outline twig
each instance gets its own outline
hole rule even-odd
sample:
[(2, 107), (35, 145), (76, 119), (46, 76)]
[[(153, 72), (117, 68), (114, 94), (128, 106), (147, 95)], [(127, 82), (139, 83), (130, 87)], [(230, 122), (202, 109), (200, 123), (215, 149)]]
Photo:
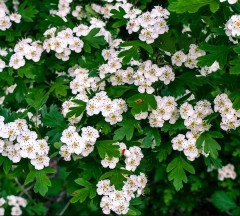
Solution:
[(62, 216), (65, 212), (69, 206), (70, 204), (70, 202), (68, 202), (59, 214), (59, 216)]
[(22, 194), (23, 192), (29, 199), (35, 203), (35, 202), (29, 194), (28, 191), (30, 188), (27, 190), (24, 188), (18, 180), (17, 178), (14, 179), (15, 181), (21, 189), (22, 190)]

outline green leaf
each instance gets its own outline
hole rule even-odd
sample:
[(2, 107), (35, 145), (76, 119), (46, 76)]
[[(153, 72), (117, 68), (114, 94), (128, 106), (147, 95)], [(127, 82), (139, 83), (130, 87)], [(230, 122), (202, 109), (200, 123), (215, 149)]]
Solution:
[(9, 85), (13, 85), (14, 81), (14, 79), (11, 73), (7, 72), (8, 71), (3, 71), (2, 73), (1, 71), (0, 79), (6, 81)]
[(130, 107), (132, 107), (131, 112), (133, 115), (148, 111), (150, 109), (156, 109), (157, 107), (157, 103), (155, 98), (154, 95), (145, 93), (143, 94), (136, 94), (128, 98), (127, 102)]
[(24, 3), (21, 4), (18, 9), (18, 13), (21, 14), (22, 18), (25, 22), (33, 22), (33, 20), (38, 12), (38, 9), (37, 11), (34, 5), (33, 5), (31, 1), (25, 0)]
[(111, 86), (106, 90), (108, 90), (107, 93), (108, 91), (108, 96), (112, 98), (118, 98), (120, 97), (127, 92), (136, 88), (133, 86)]
[(239, 75), (240, 73), (240, 59), (237, 59), (233, 60), (229, 62), (230, 64), (230, 68), (229, 73), (235, 75)]
[(121, 43), (120, 46), (123, 47), (131, 47), (126, 50), (120, 52), (118, 56), (119, 58), (123, 57), (123, 61), (122, 61), (124, 65), (125, 65), (133, 59), (135, 60), (139, 60), (140, 56), (139, 52), (138, 51), (140, 47), (147, 51), (149, 54), (153, 54), (153, 49), (151, 45), (147, 44), (146, 43), (139, 40), (134, 40), (136, 41), (130, 41)]
[(132, 173), (128, 171), (123, 169), (115, 169), (113, 170), (112, 170), (103, 174), (100, 178), (100, 180), (104, 179), (109, 178), (111, 182), (111, 184), (113, 184), (117, 190), (121, 190), (124, 184), (124, 182), (126, 179), (127, 178), (123, 175), (130, 174)]
[(183, 182), (186, 183), (188, 181), (185, 170), (186, 171), (192, 174), (196, 173), (195, 172), (194, 167), (180, 156), (178, 157), (177, 157), (169, 163), (167, 167), (168, 177), (169, 181), (172, 181), (173, 179), (173, 184), (176, 190), (179, 191), (183, 186)]
[(216, 61), (218, 61), (220, 68), (222, 68), (226, 65), (227, 61), (228, 55), (231, 49), (231, 47), (222, 45), (217, 45), (203, 44), (199, 46), (199, 48), (207, 52), (207, 54), (198, 58), (198, 65), (202, 67), (205, 66), (210, 66)]
[(157, 160), (158, 158), (159, 162), (165, 161), (168, 157), (172, 151), (172, 148), (171, 143), (165, 142), (163, 142), (160, 147), (159, 152), (157, 155)]
[(101, 133), (106, 135), (110, 133), (112, 130), (111, 125), (107, 122), (104, 121), (106, 120), (102, 120), (100, 121), (96, 124), (96, 128), (97, 130), (101, 130)]
[(134, 131), (135, 128), (139, 128), (139, 122), (134, 119), (125, 119), (121, 122), (117, 124), (120, 126), (122, 126), (122, 127), (116, 130), (115, 130), (113, 139), (116, 140), (123, 140), (125, 136), (126, 138), (126, 140), (130, 141), (132, 139)]
[(237, 206), (237, 205), (235, 201), (230, 197), (229, 197), (227, 193), (223, 191), (217, 191), (211, 196), (211, 200), (215, 207), (221, 211), (222, 212), (232, 210), (238, 207)]
[(33, 107), (36, 111), (37, 113), (41, 107), (46, 103), (49, 97), (49, 95), (44, 89), (40, 88), (34, 88), (29, 90), (29, 93), (26, 97), (26, 102), (27, 102), (29, 106)]
[(3, 166), (3, 170), (5, 174), (8, 174), (12, 166), (12, 161), (8, 158), (1, 155), (0, 156), (0, 166)]
[(48, 189), (48, 187), (52, 186), (51, 185), (51, 182), (47, 175), (43, 172), (39, 171), (41, 172), (37, 172), (35, 176), (36, 180), (36, 182), (34, 186), (34, 191), (35, 193), (39, 193), (43, 196), (47, 193)]
[(99, 49), (102, 46), (106, 45), (107, 42), (105, 41), (104, 36), (97, 36), (98, 32), (99, 34), (100, 29), (98, 28), (93, 28), (89, 33), (87, 36), (83, 37), (82, 38), (83, 42), (84, 40), (84, 50), (89, 53), (91, 52), (91, 47)]
[(84, 188), (77, 190), (72, 193), (73, 197), (70, 201), (72, 203), (76, 203), (74, 202), (80, 201), (80, 203), (84, 202), (88, 196), (91, 200), (92, 199), (96, 196), (96, 186), (94, 185), (82, 178), (79, 178), (74, 181), (79, 185), (83, 186)]
[(186, 13), (184, 12), (194, 13), (196, 12), (202, 7), (209, 5), (210, 7), (211, 12), (215, 13), (219, 8), (219, 6), (220, 2), (217, 0), (187, 0), (189, 1), (183, 0), (175, 0), (170, 2), (168, 9), (170, 9), (168, 10), (178, 13)]
[(105, 140), (103, 141), (97, 141), (96, 144), (97, 149), (99, 154), (102, 159), (104, 159), (106, 156), (107, 155), (110, 157), (119, 157), (120, 155), (119, 147), (118, 145), (114, 145), (114, 141), (110, 140)]
[(112, 15), (111, 17), (118, 20), (119, 21), (113, 22), (112, 27), (114, 28), (118, 28), (124, 25), (126, 25), (127, 21), (128, 20), (123, 17), (126, 13), (122, 7), (119, 7), (119, 10), (113, 9), (110, 11)]
[(168, 132), (170, 136), (171, 136), (182, 130), (186, 130), (185, 129), (184, 121), (182, 119), (178, 119), (175, 124), (171, 124), (167, 122), (166, 121), (161, 129), (161, 131), (165, 132), (166, 133)]
[(113, 9), (109, 12), (113, 15), (111, 17), (115, 19), (122, 19), (125, 14), (126, 14), (125, 10), (121, 7), (119, 7), (119, 10)]
[(130, 41), (124, 42), (120, 44), (120, 47), (131, 47), (129, 46), (134, 47), (140, 47), (146, 50), (149, 54), (153, 54), (153, 49), (151, 45), (145, 43), (145, 42), (138, 40), (133, 40), (135, 41)]
[(233, 91), (229, 96), (229, 97), (231, 100), (232, 102), (233, 100), (233, 108), (237, 110), (239, 110), (240, 108), (240, 99), (239, 94), (240, 96), (240, 90), (235, 90), (237, 91)]
[(18, 74), (22, 79), (25, 75), (26, 78), (31, 79), (35, 79), (35, 78), (37, 74), (37, 72), (38, 74), (40, 70), (42, 70), (44, 69), (40, 66), (35, 65), (30, 63), (26, 63), (24, 66), (18, 69)]
[(143, 140), (143, 147), (148, 148), (152, 147), (153, 149), (155, 146), (159, 146), (161, 142), (161, 137), (159, 132), (157, 128), (146, 128), (146, 136)]
[(112, 24), (113, 29), (114, 28), (118, 28), (127, 24), (127, 20), (126, 19), (122, 19), (122, 20), (117, 21)]
[(67, 81), (61, 80), (56, 80), (51, 86), (50, 90), (48, 91), (50, 92), (54, 92), (56, 96), (66, 96), (67, 94), (67, 90), (69, 89), (69, 85)]
[(215, 139), (212, 138), (222, 138), (223, 136), (220, 132), (214, 131), (207, 131), (203, 133), (202, 133), (197, 140), (196, 144), (197, 148), (203, 148), (203, 149), (206, 154), (210, 154), (210, 156), (214, 159), (216, 159), (218, 156), (218, 151), (221, 150), (221, 147)]
[(73, 100), (72, 102), (76, 103), (77, 105), (78, 103), (78, 106), (70, 107), (69, 110), (71, 110), (67, 113), (66, 117), (69, 118), (73, 116), (77, 117), (82, 115), (86, 108), (86, 102), (79, 100)]
[(136, 47), (133, 47), (129, 48), (126, 50), (120, 52), (118, 56), (118, 57), (122, 58), (120, 57), (123, 57), (122, 63), (124, 64), (122, 65), (125, 65), (129, 63), (132, 59), (134, 60), (138, 60), (140, 59), (140, 55), (138, 51), (138, 48)]
[(86, 180), (82, 178), (79, 178), (74, 181), (79, 185), (80, 185), (84, 187), (90, 187), (93, 185), (87, 181)]
[(67, 127), (67, 124), (62, 115), (59, 111), (58, 107), (55, 105), (51, 105), (49, 110), (48, 112), (46, 106), (43, 107), (42, 112), (42, 121), (45, 126), (52, 128), (52, 130), (49, 130), (47, 134), (50, 137), (52, 137), (52, 141), (53, 143), (59, 141), (61, 136), (62, 131)]
[(84, 188), (80, 189), (76, 191), (75, 191), (71, 194), (75, 197), (71, 198), (70, 202), (73, 203), (75, 203), (79, 201), (81, 202), (79, 203), (83, 203), (89, 195), (89, 189), (87, 188)]
[(47, 174), (51, 173), (51, 174), (55, 172), (54, 168), (48, 167), (41, 170), (36, 170), (33, 168), (31, 169), (26, 178), (24, 184), (28, 184), (29, 183), (35, 179), (34, 190), (35, 193), (40, 193), (43, 197), (48, 192), (48, 188), (52, 185), (50, 180)]

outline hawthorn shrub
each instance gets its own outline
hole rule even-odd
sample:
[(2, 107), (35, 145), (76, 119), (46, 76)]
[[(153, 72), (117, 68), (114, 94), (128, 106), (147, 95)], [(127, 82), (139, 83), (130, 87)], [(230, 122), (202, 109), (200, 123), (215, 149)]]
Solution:
[(240, 5), (237, 0), (164, 0), (160, 1), (142, 0), (78, 0), (44, 0), (40, 1), (20, 0), (2, 1), (0, 3), (0, 91), (0, 163), (1, 167), (0, 180), (0, 215), (99, 215), (103, 214), (124, 215), (240, 215), (239, 196), (239, 171), (238, 163), (240, 155), (239, 141), (240, 135), (240, 58), (240, 47), (238, 43), (240, 36)]

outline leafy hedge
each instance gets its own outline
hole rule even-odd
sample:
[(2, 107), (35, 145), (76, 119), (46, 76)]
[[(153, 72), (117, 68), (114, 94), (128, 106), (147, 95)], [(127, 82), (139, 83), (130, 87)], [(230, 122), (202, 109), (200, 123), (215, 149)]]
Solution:
[(239, 196), (239, 169), (240, 107), (240, 66), (238, 41), (240, 37), (240, 5), (237, 0), (169, 0), (164, 1), (136, 0), (74, 1), (70, 0), (50, 1), (13, 0), (0, 2), (0, 101), (0, 196), (0, 215), (91, 215), (95, 214), (146, 215), (240, 215)]

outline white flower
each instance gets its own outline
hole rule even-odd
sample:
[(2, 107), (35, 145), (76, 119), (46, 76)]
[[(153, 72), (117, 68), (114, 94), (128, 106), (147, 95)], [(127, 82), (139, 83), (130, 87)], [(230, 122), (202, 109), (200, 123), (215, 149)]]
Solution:
[(101, 163), (104, 168), (110, 167), (108, 168), (113, 169), (115, 168), (117, 163), (118, 163), (119, 159), (119, 158), (114, 157), (110, 157), (106, 156), (102, 161), (101, 159)]
[(16, 23), (20, 23), (21, 19), (21, 15), (16, 13), (11, 13), (13, 14), (9, 14), (11, 15), (9, 16), (12, 21)]
[(37, 157), (36, 158), (31, 160), (31, 164), (36, 168), (34, 169), (40, 170), (44, 168), (44, 167), (48, 167), (49, 165), (50, 158), (46, 155), (37, 155)]
[(22, 211), (20, 207), (16, 206), (13, 206), (11, 209), (11, 215), (18, 216), (22, 215)]
[(156, 20), (155, 20), (153, 15), (149, 12), (146, 12), (144, 13), (138, 17), (138, 21), (140, 25), (144, 28), (146, 28), (150, 26), (155, 24)]
[[(6, 202), (4, 198), (0, 198), (0, 206), (4, 205)], [(1, 214), (0, 213), (0, 215), (1, 215)]]
[(84, 127), (81, 129), (82, 133), (82, 137), (85, 141), (96, 142), (96, 141), (99, 136), (99, 132), (94, 128), (90, 126), (86, 126), (88, 127)]
[(89, 141), (85, 143), (85, 146), (81, 154), (83, 157), (87, 157), (94, 149), (94, 146), (95, 142), (91, 142)]
[(111, 199), (107, 196), (103, 196), (100, 203), (100, 207), (101, 207), (104, 214), (110, 214), (111, 210), (112, 203)]
[(228, 21), (225, 25), (225, 31), (227, 36), (234, 36), (232, 37), (239, 36), (240, 34), (240, 15), (233, 15)]
[(68, 144), (68, 146), (72, 149), (72, 153), (74, 153), (78, 155), (81, 153), (82, 153), (82, 152), (85, 147), (85, 143), (83, 139), (79, 136), (74, 136), (73, 140), (72, 138), (71, 140)]
[(182, 66), (183, 63), (187, 60), (187, 56), (181, 51), (177, 51), (171, 58), (172, 64), (178, 66)]
[(13, 69), (17, 69), (25, 65), (25, 61), (22, 55), (17, 54), (13, 54), (10, 59), (9, 66), (15, 68)]
[(49, 147), (47, 141), (44, 139), (39, 139), (41, 140), (37, 140), (37, 147), (35, 148), (39, 149), (37, 151), (38, 155), (44, 155), (48, 154), (49, 150)]
[(130, 19), (127, 23), (126, 28), (127, 29), (129, 34), (133, 34), (131, 33), (136, 32), (140, 29), (140, 25), (138, 21), (139, 20), (134, 19)]
[(172, 81), (174, 81), (175, 77), (175, 75), (172, 68), (170, 66), (166, 65), (160, 68), (161, 72), (161, 77), (160, 75), (159, 80), (163, 81), (165, 85), (167, 85)]
[(192, 105), (187, 102), (186, 102), (180, 106), (180, 114), (183, 119), (186, 119), (194, 114), (194, 110)]
[(185, 135), (181, 134), (178, 134), (176, 137), (171, 140), (171, 141), (173, 145), (172, 146), (174, 150), (183, 151), (186, 147), (187, 149), (188, 144), (187, 139), (186, 141)]
[(5, 17), (0, 17), (0, 30), (4, 31), (9, 28), (10, 28), (12, 24), (9, 17), (7, 16), (3, 16)]
[(7, 145), (6, 150), (8, 158), (14, 163), (18, 163), (21, 159), (20, 150), (20, 145), (18, 144), (14, 144), (16, 145)]
[(70, 146), (64, 145), (62, 146), (61, 147), (59, 153), (64, 159), (66, 161), (70, 161), (71, 160), (72, 148)]
[(73, 28), (73, 32), (77, 35), (76, 36), (80, 37), (81, 36), (86, 36), (89, 32), (89, 27), (87, 25), (81, 24), (78, 26)]
[(147, 44), (150, 44), (154, 42), (154, 41), (158, 36), (158, 35), (154, 28), (151, 28), (149, 27), (145, 29), (142, 29), (140, 35), (139, 34), (139, 39), (142, 41), (146, 41)]
[(199, 153), (198, 150), (196, 146), (196, 139), (192, 138), (193, 139), (189, 139), (187, 142), (187, 145), (184, 150), (183, 149), (185, 155), (188, 157), (193, 159), (193, 160), (197, 157)]
[(4, 215), (5, 211), (5, 209), (0, 207), (0, 215)]
[(62, 132), (62, 135), (60, 139), (63, 143), (67, 143), (71, 142), (71, 141), (74, 137), (75, 134), (76, 136), (76, 127), (72, 126), (70, 126)]
[(109, 195), (114, 189), (114, 187), (112, 186), (110, 186), (110, 180), (106, 179), (107, 180), (100, 180), (97, 184), (97, 191), (98, 195)]
[(223, 168), (218, 169), (218, 178), (221, 182), (222, 181), (226, 178), (230, 178), (234, 180), (236, 177), (236, 173), (234, 169), (234, 166), (231, 164), (226, 164), (228, 165), (221, 167)]

